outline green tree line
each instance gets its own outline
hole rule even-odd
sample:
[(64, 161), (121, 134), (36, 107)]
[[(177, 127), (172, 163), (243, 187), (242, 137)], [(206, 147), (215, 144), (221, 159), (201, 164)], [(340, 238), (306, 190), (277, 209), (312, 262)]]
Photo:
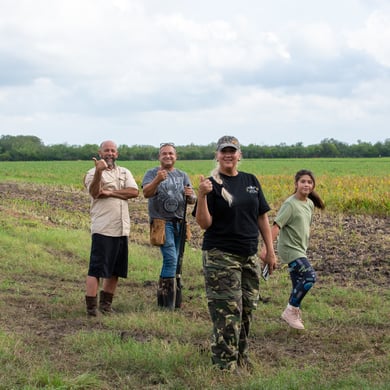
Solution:
[[(359, 141), (355, 144), (349, 144), (338, 141), (332, 138), (325, 138), (318, 144), (305, 146), (300, 142), (293, 145), (281, 144), (273, 146), (250, 144), (241, 146), (244, 158), (308, 158), (357, 157), (361, 158), (374, 157), (390, 157), (390, 137), (383, 142), (372, 143)], [(31, 135), (27, 136), (21, 135), (16, 136), (2, 135), (0, 139), (0, 161), (35, 161), (88, 160), (97, 155), (98, 144), (74, 145), (63, 144), (45, 145), (38, 137)], [(121, 160), (157, 160), (158, 147), (147, 145), (117, 145)], [(204, 160), (213, 158), (216, 144), (212, 143), (207, 145), (180, 145), (176, 147), (181, 160)]]

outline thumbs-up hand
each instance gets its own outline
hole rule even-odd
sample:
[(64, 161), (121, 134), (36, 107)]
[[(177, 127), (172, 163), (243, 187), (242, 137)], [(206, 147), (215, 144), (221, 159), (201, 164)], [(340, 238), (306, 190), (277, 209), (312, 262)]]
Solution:
[(105, 160), (103, 159), (98, 160), (94, 157), (92, 158), (94, 161), (96, 170), (100, 171), (104, 171), (108, 166)]
[(209, 193), (212, 191), (213, 187), (212, 183), (208, 178), (204, 178), (204, 176), (202, 175), (200, 176), (199, 191), (199, 197), (204, 197)]
[(167, 170), (160, 167), (158, 171), (157, 172), (156, 179), (158, 183), (159, 183), (167, 179), (168, 175), (168, 171)]

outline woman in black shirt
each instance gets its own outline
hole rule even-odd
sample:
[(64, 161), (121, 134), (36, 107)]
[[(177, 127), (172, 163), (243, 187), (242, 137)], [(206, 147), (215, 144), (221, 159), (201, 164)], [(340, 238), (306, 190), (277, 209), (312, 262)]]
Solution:
[(238, 171), (237, 166), (241, 158), (241, 152), (238, 140), (231, 136), (223, 136), (218, 140), (216, 154), (217, 166), (208, 179), (201, 177), (197, 204), (194, 211), (197, 222), (205, 231), (202, 247), (203, 253), (202, 257), (209, 311), (213, 324), (212, 362), (222, 369), (234, 370), (238, 367), (248, 367), (250, 364), (248, 356), (248, 337), (252, 315), (252, 310), (256, 308), (259, 298), (259, 285), (261, 270), (258, 254), (259, 231), (263, 239), (266, 253), (263, 261), (268, 264), (271, 274), (277, 264), (273, 247), (271, 231), (267, 213), (270, 209), (265, 199), (259, 182), (254, 175)]

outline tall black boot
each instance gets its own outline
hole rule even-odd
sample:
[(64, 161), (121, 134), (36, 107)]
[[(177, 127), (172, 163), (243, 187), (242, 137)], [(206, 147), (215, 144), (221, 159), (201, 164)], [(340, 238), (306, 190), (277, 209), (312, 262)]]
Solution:
[(182, 291), (183, 287), (181, 283), (181, 277), (177, 276), (176, 279), (176, 292), (175, 307), (176, 309), (180, 309), (182, 306)]
[(163, 278), (163, 306), (170, 310), (174, 310), (175, 308), (176, 294), (176, 278)]
[(163, 307), (164, 305), (164, 301), (163, 297), (164, 289), (163, 278), (160, 277), (159, 279), (157, 291), (157, 303), (158, 307)]

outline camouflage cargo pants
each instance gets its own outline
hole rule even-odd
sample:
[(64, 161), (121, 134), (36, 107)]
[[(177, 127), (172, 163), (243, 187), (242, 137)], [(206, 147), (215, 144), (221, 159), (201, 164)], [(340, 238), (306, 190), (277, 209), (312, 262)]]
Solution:
[(213, 326), (213, 339), (211, 347), (212, 357), (212, 362), (224, 369), (233, 369), (238, 365), (244, 364), (248, 359), (248, 338), (252, 316), (252, 312), (257, 306), (259, 298), (259, 285), (261, 269), (257, 255), (242, 257), (215, 249), (203, 252), (202, 258), (208, 306)]

